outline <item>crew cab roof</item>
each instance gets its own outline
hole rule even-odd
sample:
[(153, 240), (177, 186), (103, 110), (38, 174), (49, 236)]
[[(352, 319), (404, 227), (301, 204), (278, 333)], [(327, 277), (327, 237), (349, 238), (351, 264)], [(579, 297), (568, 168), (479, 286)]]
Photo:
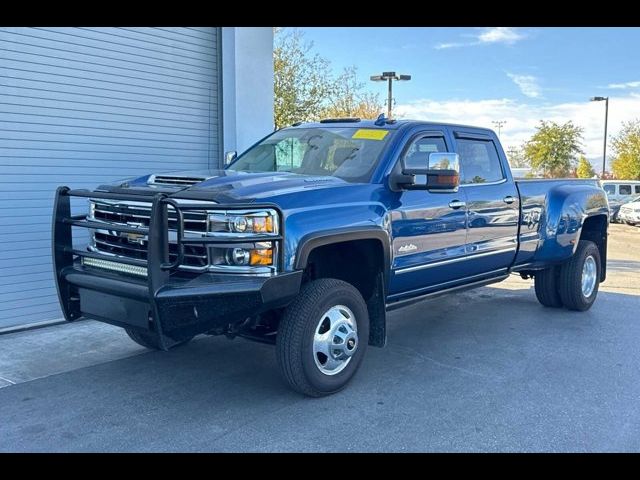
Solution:
[(437, 128), (448, 127), (454, 129), (468, 129), (490, 133), (494, 133), (491, 129), (461, 124), (455, 124), (439, 122), (432, 122), (417, 120), (394, 120), (389, 123), (377, 124), (375, 120), (361, 120), (345, 119), (343, 122), (338, 119), (333, 119), (329, 122), (300, 122), (286, 128), (359, 128), (375, 129), (396, 130), (402, 128), (409, 128), (417, 126), (421, 126), (433, 128)]

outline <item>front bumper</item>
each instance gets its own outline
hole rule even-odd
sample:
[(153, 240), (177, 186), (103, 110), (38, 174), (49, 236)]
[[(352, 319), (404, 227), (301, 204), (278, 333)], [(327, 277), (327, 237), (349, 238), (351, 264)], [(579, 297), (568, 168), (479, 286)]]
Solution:
[(61, 299), (62, 303), (68, 305), (73, 313), (72, 319), (86, 317), (127, 328), (134, 328), (158, 333), (174, 342), (187, 339), (195, 335), (219, 329), (224, 330), (229, 325), (241, 322), (249, 317), (286, 304), (298, 293), (303, 272), (293, 272), (267, 277), (256, 277), (205, 273), (192, 278), (175, 278), (152, 294), (145, 280), (93, 269), (76, 264), (61, 271), (61, 278), (70, 296)]
[[(302, 271), (290, 272), (266, 276), (202, 273), (195, 276), (182, 273), (178, 270), (179, 260), (168, 262), (167, 204), (180, 208), (163, 194), (158, 194), (151, 198), (140, 195), (79, 191), (72, 191), (62, 186), (56, 194), (52, 227), (52, 246), (54, 270), (60, 304), (65, 318), (70, 321), (85, 317), (124, 327), (148, 331), (158, 335), (162, 347), (167, 348), (172, 344), (201, 333), (224, 330), (230, 325), (239, 323), (250, 317), (271, 309), (286, 305), (299, 291), (302, 278)], [(71, 216), (70, 200), (73, 196), (91, 198), (106, 198), (152, 202), (151, 219), (147, 233), (149, 238), (147, 260), (143, 261), (124, 258), (117, 259), (124, 264), (146, 269), (146, 278), (112, 272), (107, 270), (81, 265), (81, 257), (115, 261), (112, 257), (73, 248), (72, 227), (91, 228), (91, 222), (87, 222), (82, 215)], [(112, 227), (126, 232), (130, 227)], [(178, 243), (183, 238), (178, 231)], [(273, 240), (281, 242), (282, 237)]]

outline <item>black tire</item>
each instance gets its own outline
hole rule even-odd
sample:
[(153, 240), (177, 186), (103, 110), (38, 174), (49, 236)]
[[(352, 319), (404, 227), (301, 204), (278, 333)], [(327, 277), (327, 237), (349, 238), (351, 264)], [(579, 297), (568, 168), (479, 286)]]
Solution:
[(558, 287), (558, 279), (560, 271), (559, 267), (555, 266), (536, 272), (535, 274), (534, 283), (536, 296), (538, 300), (543, 306), (553, 308), (559, 308), (563, 306)]
[[(318, 279), (306, 284), (296, 298), (285, 310), (280, 320), (276, 342), (276, 351), (279, 368), (285, 380), (294, 390), (305, 395), (316, 397), (332, 394), (344, 388), (357, 371), (363, 359), (368, 342), (369, 332), (369, 320), (367, 306), (359, 291), (347, 282), (335, 279)], [(314, 336), (325, 312), (338, 305), (346, 306), (354, 315), (358, 338), (355, 350), (346, 366), (338, 373), (331, 375), (324, 373), (316, 363), (313, 348)]]
[[(561, 266), (559, 280), (559, 291), (562, 302), (569, 310), (584, 311), (589, 309), (596, 299), (599, 287), (601, 271), (601, 262), (599, 250), (593, 241), (580, 240), (577, 249), (570, 261)], [(583, 269), (585, 262), (590, 256), (595, 260), (596, 272), (596, 277), (595, 286), (589, 296), (584, 296), (582, 288), (582, 281)]]
[[(138, 344), (146, 348), (154, 350), (161, 350), (158, 337), (152, 333), (148, 333), (140, 331), (135, 329), (131, 329), (125, 328), (124, 330), (131, 339)], [(185, 344), (189, 342), (193, 337), (186, 340), (180, 342), (176, 342), (172, 344), (169, 348), (174, 348)]]

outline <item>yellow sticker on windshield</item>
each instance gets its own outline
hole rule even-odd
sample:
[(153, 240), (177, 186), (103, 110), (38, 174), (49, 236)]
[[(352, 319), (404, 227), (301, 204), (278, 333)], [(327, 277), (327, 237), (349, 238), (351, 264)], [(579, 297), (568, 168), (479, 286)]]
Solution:
[(378, 129), (359, 129), (353, 134), (352, 138), (355, 139), (380, 140), (383, 140), (388, 133), (388, 130)]

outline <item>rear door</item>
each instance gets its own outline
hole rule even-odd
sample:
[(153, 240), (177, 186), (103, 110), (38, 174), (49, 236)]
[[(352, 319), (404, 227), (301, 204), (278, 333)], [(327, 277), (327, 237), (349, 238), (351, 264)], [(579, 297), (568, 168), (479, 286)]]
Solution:
[(475, 276), (487, 273), (498, 273), (511, 265), (516, 255), (519, 217), (519, 195), (514, 181), (499, 152), (497, 142), (489, 135), (466, 132), (453, 132), (460, 161), (460, 190), (465, 192), (468, 212), (466, 246), (468, 258), (464, 263), (466, 276)]

